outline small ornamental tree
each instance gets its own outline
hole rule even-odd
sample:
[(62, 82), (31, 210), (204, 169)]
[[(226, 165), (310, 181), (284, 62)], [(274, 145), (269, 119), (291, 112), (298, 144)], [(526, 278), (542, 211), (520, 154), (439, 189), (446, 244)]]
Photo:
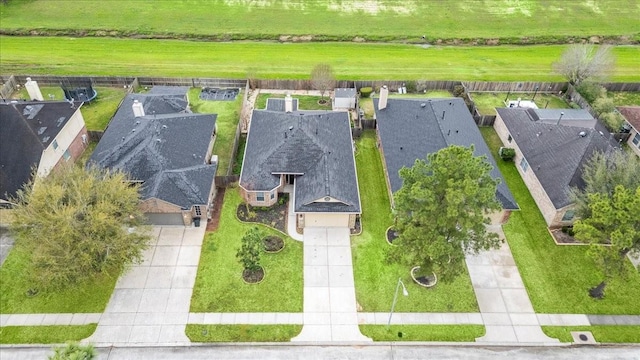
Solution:
[(617, 276), (623, 277), (628, 274), (629, 268), (626, 257), (630, 253), (638, 253), (640, 249), (640, 185), (634, 189), (626, 189), (623, 185), (618, 185), (611, 196), (601, 193), (588, 194), (588, 205), (590, 212), (589, 217), (575, 221), (574, 225), (575, 237), (590, 244), (589, 254), (594, 260), (602, 273), (603, 279), (599, 285), (591, 289), (590, 293), (592, 297), (600, 298), (604, 297), (604, 289), (608, 280)]
[(473, 155), (473, 147), (451, 146), (428, 155), (427, 160), (417, 159), (412, 168), (404, 168), (399, 171), (404, 185), (394, 196), (397, 223), (396, 227), (400, 235), (394, 242), (387, 256), (387, 260), (409, 266), (419, 266), (422, 273), (429, 274), (434, 271), (442, 282), (449, 282), (464, 271), (465, 252), (476, 253), (480, 251), (499, 247), (500, 241), (496, 233), (487, 233), (485, 225), (490, 223), (488, 213), (500, 210), (500, 206), (495, 197), (498, 180), (491, 177), (490, 172), (492, 167), (485, 157), (477, 157)]
[(260, 257), (261, 251), (263, 247), (262, 240), (262, 235), (257, 227), (253, 227), (245, 233), (241, 240), (242, 244), (236, 255), (237, 258), (243, 266), (244, 270), (255, 272), (261, 270)]
[(335, 87), (335, 77), (333, 73), (333, 70), (330, 65), (326, 64), (317, 64), (313, 69), (311, 73), (311, 81), (313, 88), (320, 91), (321, 95), (321, 102), (325, 103), (324, 96), (326, 92)]

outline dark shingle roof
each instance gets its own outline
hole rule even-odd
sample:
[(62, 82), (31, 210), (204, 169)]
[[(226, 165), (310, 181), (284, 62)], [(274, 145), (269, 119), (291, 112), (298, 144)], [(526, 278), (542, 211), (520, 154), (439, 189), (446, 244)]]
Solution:
[[(210, 143), (215, 127), (216, 115), (185, 113), (186, 101), (182, 101), (181, 95), (172, 96), (147, 94), (132, 94), (127, 96), (121, 105), (91, 157), (89, 163), (103, 168), (120, 169), (127, 173), (132, 180), (143, 181), (142, 192), (142, 199), (157, 198), (185, 208), (200, 204), (207, 204), (210, 190), (214, 180), (217, 163), (209, 164), (205, 162)], [(134, 118), (131, 105), (136, 98), (144, 105), (146, 116)], [(156, 115), (150, 115), (154, 110)]]
[[(285, 99), (275, 98), (268, 98), (267, 101), (266, 110), (283, 112), (286, 110), (285, 107)], [(297, 111), (298, 109), (298, 99), (294, 98), (292, 100), (292, 111)]]
[(77, 104), (72, 108), (68, 102), (16, 102), (14, 103), (0, 103), (0, 199), (14, 196), (18, 190), (31, 180), (31, 170), (39, 165), (43, 152), (53, 141), (69, 120), (82, 104)]
[(433, 153), (450, 145), (458, 145), (468, 147), (474, 144), (476, 156), (487, 155), (487, 161), (494, 167), (490, 175), (501, 180), (497, 188), (496, 197), (504, 209), (518, 209), (517, 205), (475, 123), (462, 99), (457, 98), (443, 99), (397, 99), (389, 98), (386, 109), (378, 110), (378, 99), (374, 99), (377, 122), (392, 192), (398, 191), (402, 186), (402, 181), (398, 172), (403, 167), (412, 167), (416, 159), (425, 159), (428, 154)]
[(624, 117), (629, 124), (635, 129), (640, 132), (640, 106), (622, 106), (616, 108)]
[[(268, 191), (280, 185), (280, 173), (303, 174), (295, 179), (295, 212), (360, 212), (360, 202), (353, 153), (353, 148), (348, 114), (344, 112), (314, 111), (302, 111), (286, 113), (280, 111), (254, 110), (249, 131), (240, 183), (245, 189), (253, 191), (261, 190)], [(328, 196), (341, 201), (328, 203), (314, 201), (323, 199)]]
[(584, 184), (581, 174), (584, 165), (595, 151), (608, 152), (613, 150), (606, 134), (592, 128), (550, 124), (534, 120), (526, 110), (511, 108), (500, 109), (496, 110), (504, 122), (510, 134), (520, 149), (530, 168), (536, 176), (555, 207), (559, 209), (570, 204), (569, 189), (573, 187), (583, 188)]

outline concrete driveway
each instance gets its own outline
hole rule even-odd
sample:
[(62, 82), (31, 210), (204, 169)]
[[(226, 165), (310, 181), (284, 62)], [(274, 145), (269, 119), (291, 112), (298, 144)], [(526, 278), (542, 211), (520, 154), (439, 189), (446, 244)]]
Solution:
[(191, 343), (185, 334), (185, 326), (188, 320), (190, 302), (200, 256), (200, 251), (206, 227), (188, 228), (179, 226), (153, 227), (153, 239), (149, 248), (145, 251), (143, 263), (133, 267), (119, 279), (105, 311), (102, 315), (95, 333), (85, 341), (101, 345), (121, 345), (186, 344)]

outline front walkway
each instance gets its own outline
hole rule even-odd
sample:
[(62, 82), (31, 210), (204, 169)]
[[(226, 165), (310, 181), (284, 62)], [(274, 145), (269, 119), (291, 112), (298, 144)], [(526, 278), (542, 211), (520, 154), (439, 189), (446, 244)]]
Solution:
[[(548, 337), (542, 332), (538, 318), (535, 313), (520, 275), (508, 245), (505, 240), (500, 249), (482, 252), (477, 255), (468, 255), (466, 260), (472, 283), (486, 330), (486, 335), (475, 340), (479, 342), (502, 343), (537, 343), (541, 345), (560, 342), (559, 340)], [(501, 225), (489, 226), (488, 230), (499, 234), (501, 240), (505, 238)]]
[(144, 255), (144, 263), (134, 267), (119, 279), (105, 311), (100, 318), (96, 332), (85, 342), (92, 342), (98, 346), (107, 345), (131, 345), (142, 344), (147, 345), (166, 344), (183, 345), (191, 343), (185, 334), (185, 327), (188, 321), (191, 296), (196, 276), (205, 227), (190, 228), (176, 227), (154, 227), (153, 232), (154, 236), (151, 245)]
[(307, 227), (304, 231), (303, 258), (304, 277), (303, 310), (303, 328), (300, 334), (291, 340), (295, 342), (362, 342), (371, 340), (360, 333), (358, 321), (350, 242), (350, 232), (348, 228), (313, 228)]

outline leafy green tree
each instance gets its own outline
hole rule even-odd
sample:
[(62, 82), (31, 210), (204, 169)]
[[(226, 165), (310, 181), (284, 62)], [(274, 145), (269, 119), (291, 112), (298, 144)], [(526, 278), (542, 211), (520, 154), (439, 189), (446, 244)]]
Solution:
[(473, 153), (474, 147), (451, 146), (428, 155), (427, 161), (418, 159), (411, 168), (400, 169), (400, 176), (403, 180), (403, 187), (395, 194), (396, 228), (400, 234), (387, 256), (387, 260), (409, 266), (420, 266), (423, 273), (435, 272), (441, 281), (448, 282), (464, 271), (464, 252), (474, 252), (499, 247), (500, 241), (497, 234), (487, 232), (485, 225), (491, 223), (487, 214), (501, 209), (495, 197), (498, 180), (491, 177), (490, 173), (492, 166), (486, 161), (486, 157), (475, 157)]
[(575, 188), (571, 189), (571, 196), (576, 204), (576, 215), (580, 218), (587, 218), (591, 216), (591, 207), (589, 204), (589, 194), (601, 194), (612, 197), (616, 186), (621, 185), (627, 189), (635, 189), (640, 186), (640, 159), (634, 154), (630, 152), (617, 151), (610, 154), (604, 154), (600, 152), (596, 152), (586, 164), (583, 169), (582, 175), (585, 185), (583, 190)]
[(45, 178), (38, 178), (21, 190), (13, 200), (16, 204), (10, 229), (17, 235), (17, 245), (26, 247), (31, 253), (30, 277), (33, 282), (33, 289), (62, 288), (82, 281), (104, 272), (116, 274), (132, 263), (141, 260), (143, 251), (147, 246), (149, 238), (145, 228), (140, 226), (143, 216), (138, 207), (139, 199), (138, 186), (130, 184), (123, 173), (105, 171), (93, 168), (87, 169), (76, 166), (66, 166), (51, 173)]
[(49, 360), (90, 360), (95, 358), (96, 354), (95, 348), (91, 345), (81, 345), (75, 342), (70, 342), (63, 346), (54, 347), (54, 354), (48, 357)]
[(253, 227), (245, 233), (242, 239), (242, 244), (236, 255), (236, 256), (245, 269), (253, 272), (261, 269), (260, 258), (261, 251), (263, 247), (262, 242), (262, 235), (257, 227)]
[(575, 237), (590, 244), (589, 253), (601, 271), (604, 278), (601, 284), (591, 290), (591, 295), (595, 297), (602, 297), (606, 282), (613, 277), (618, 276), (624, 277), (627, 273), (629, 268), (626, 259), (626, 255), (631, 252), (636, 253), (640, 251), (640, 185), (634, 189), (629, 189), (617, 184), (612, 195), (597, 193), (588, 194), (588, 205), (590, 212), (590, 216), (576, 221), (574, 225)]

